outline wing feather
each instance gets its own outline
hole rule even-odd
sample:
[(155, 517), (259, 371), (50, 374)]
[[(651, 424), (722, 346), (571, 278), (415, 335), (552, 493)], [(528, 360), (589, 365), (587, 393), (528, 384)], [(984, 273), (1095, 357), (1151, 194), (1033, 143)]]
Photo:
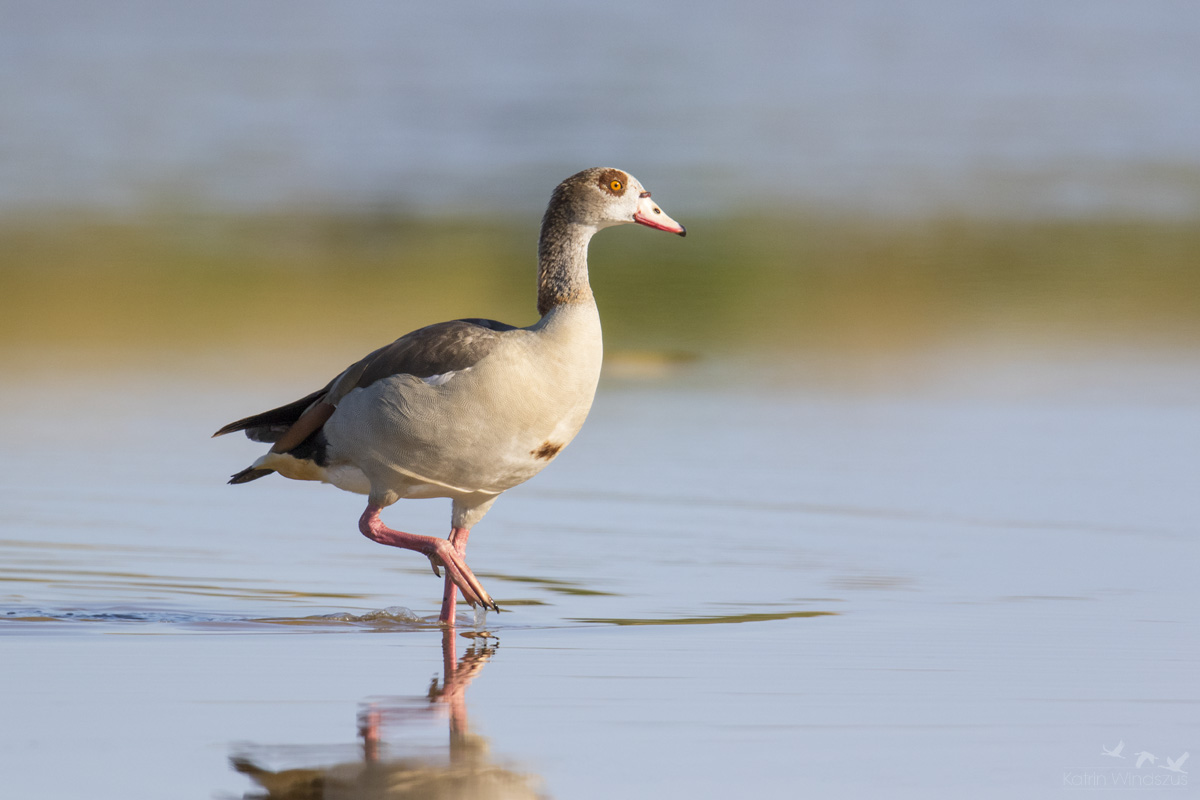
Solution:
[[(517, 330), (515, 326), (486, 319), (472, 318), (434, 324), (414, 331), (375, 351), (350, 366), (323, 388), (291, 403), (232, 422), (219, 429), (214, 437), (242, 430), (251, 440), (284, 444), (282, 451), (289, 451), (318, 431), (339, 401), (353, 389), (369, 386), (379, 380), (395, 375), (406, 374), (421, 378), (467, 369), (485, 358), (508, 331)], [(301, 421), (305, 430), (290, 430)]]

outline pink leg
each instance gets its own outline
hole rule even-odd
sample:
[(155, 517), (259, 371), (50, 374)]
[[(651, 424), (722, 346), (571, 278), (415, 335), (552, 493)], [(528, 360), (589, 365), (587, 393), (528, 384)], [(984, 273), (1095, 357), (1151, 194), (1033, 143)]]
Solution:
[[(468, 530), (456, 529), (450, 534), (454, 541), (393, 530), (385, 526), (379, 518), (381, 507), (371, 504), (366, 509), (359, 522), (360, 531), (369, 538), (378, 543), (416, 551), (428, 557), (435, 573), (440, 577), (439, 567), (446, 567), (447, 586), (455, 586), (462, 591), (464, 600), (472, 606), (479, 604), (497, 611), (498, 607), (466, 564), (462, 556), (465, 551)], [(452, 623), (454, 610), (453, 599), (448, 605), (444, 598), (440, 621)], [(453, 597), (448, 587), (445, 593)], [(447, 606), (449, 610), (449, 619), (447, 619)]]
[[(458, 589), (447, 569), (443, 599), (439, 621), (454, 627), (455, 622), (456, 604)], [(465, 528), (453, 528), (449, 537), (449, 542), (453, 544), (460, 559), (465, 559), (465, 550), (470, 531)]]
[(364, 760), (368, 762), (377, 762), (379, 758), (379, 745), (381, 741), (380, 731), (382, 716), (379, 710), (370, 706), (365, 713), (361, 715), (359, 732), (363, 739), (364, 745)]

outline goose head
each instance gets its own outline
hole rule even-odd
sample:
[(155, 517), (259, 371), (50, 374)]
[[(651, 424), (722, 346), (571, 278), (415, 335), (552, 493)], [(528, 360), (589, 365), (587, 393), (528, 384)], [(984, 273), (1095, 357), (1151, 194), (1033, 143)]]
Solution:
[(558, 217), (597, 230), (619, 224), (634, 223), (684, 236), (686, 229), (671, 218), (651, 199), (651, 195), (635, 177), (619, 169), (598, 167), (582, 171), (565, 180), (556, 188), (547, 212), (547, 219)]

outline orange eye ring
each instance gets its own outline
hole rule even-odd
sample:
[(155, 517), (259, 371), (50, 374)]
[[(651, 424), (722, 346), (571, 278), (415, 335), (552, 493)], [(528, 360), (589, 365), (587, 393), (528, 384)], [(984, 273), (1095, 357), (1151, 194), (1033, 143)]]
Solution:
[(623, 190), (623, 185), (621, 181), (615, 179), (610, 182), (609, 186), (613, 192), (619, 192)]

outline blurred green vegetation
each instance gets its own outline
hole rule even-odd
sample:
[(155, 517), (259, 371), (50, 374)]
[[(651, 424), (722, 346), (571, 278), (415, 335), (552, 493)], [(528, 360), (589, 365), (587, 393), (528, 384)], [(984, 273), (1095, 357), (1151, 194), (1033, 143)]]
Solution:
[[(725, 354), (741, 351), (868, 350), (938, 346), (969, 340), (1120, 342), (1151, 340), (1189, 346), (1200, 342), (1200, 225), (1188, 222), (1112, 220), (997, 221), (963, 220), (892, 221), (833, 219), (801, 214), (739, 219), (689, 219), (686, 240), (639, 228), (603, 232), (591, 244), (591, 270), (610, 349)], [(445, 319), (484, 315), (517, 324), (533, 323), (536, 221), (414, 219), (382, 214), (315, 214), (228, 216), (175, 214), (129, 220), (53, 217), (0, 224), (0, 352), (64, 347), (131, 354), (155, 350), (232, 350), (375, 347), (417, 326)]]

